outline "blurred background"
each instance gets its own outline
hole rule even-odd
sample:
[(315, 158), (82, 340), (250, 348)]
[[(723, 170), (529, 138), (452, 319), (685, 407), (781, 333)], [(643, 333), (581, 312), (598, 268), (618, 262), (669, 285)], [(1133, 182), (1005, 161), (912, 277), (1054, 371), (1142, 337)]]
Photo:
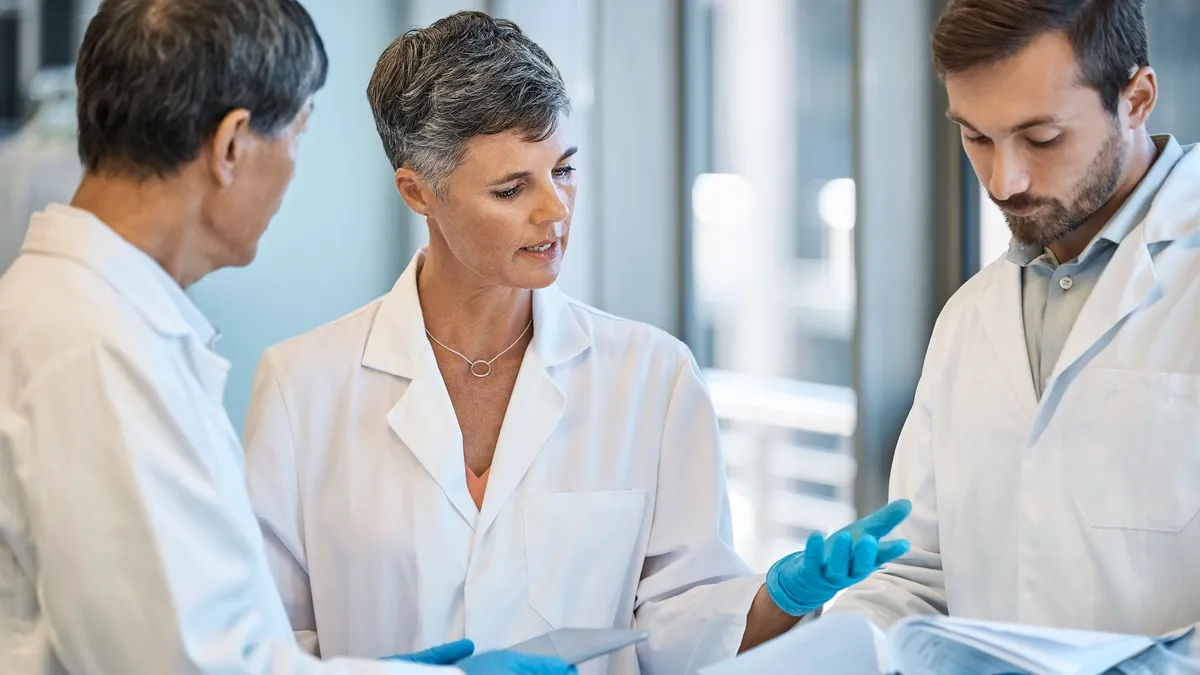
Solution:
[[(802, 545), (810, 529), (832, 530), (885, 501), (891, 451), (909, 406), (933, 321), (942, 304), (962, 282), (1007, 249), (1007, 229), (966, 162), (929, 64), (928, 33), (945, 0), (490, 0), (306, 0), (330, 52), (331, 72), (304, 142), (297, 177), (252, 266), (217, 273), (188, 291), (224, 333), (218, 349), (234, 364), (225, 401), (240, 428), (257, 359), (267, 346), (338, 317), (388, 291), (426, 234), (397, 197), (364, 93), (378, 53), (401, 32), (469, 7), (515, 20), (550, 53), (570, 87), (575, 109), (571, 124), (580, 141), (580, 195), (561, 287), (586, 303), (666, 329), (689, 343), (705, 370), (723, 425), (739, 549), (758, 569)], [(16, 255), (29, 215), (51, 201), (69, 201), (80, 173), (74, 145), (73, 61), (80, 37), (99, 0), (0, 0), (0, 273)], [(1173, 132), (1182, 143), (1200, 141), (1200, 1), (1147, 0), (1152, 59), (1162, 88), (1152, 130)]]

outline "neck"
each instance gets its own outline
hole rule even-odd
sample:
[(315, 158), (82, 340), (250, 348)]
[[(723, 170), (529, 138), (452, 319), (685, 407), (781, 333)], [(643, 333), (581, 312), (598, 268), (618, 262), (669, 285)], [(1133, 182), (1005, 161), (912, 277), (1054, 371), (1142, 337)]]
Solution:
[(90, 212), (125, 240), (152, 258), (184, 289), (215, 269), (215, 265), (200, 236), (200, 201), (182, 178), (140, 180), (128, 177), (87, 173), (71, 201), (72, 206)]
[(1143, 131), (1132, 147), (1122, 179), (1112, 197), (1100, 208), (1064, 237), (1047, 246), (1061, 263), (1073, 260), (1080, 255), (1134, 192), (1153, 164), (1158, 154), (1158, 148), (1148, 132)]
[(448, 250), (431, 242), (417, 279), (418, 294), (426, 328), (439, 341), (472, 359), (489, 359), (508, 347), (525, 331), (532, 318), (532, 291), (490, 283), (459, 263)]

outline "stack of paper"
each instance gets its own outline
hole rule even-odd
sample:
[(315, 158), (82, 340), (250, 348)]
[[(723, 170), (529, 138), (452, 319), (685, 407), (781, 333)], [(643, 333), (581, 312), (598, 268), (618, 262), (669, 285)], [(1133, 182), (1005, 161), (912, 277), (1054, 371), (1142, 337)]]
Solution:
[[(799, 675), (837, 673), (844, 675), (940, 675), (946, 673), (970, 673), (978, 675), (1001, 675), (1024, 672), (1033, 675), (1099, 675), (1156, 644), (1151, 637), (1015, 625), (935, 616), (914, 617), (900, 621), (885, 634), (859, 614), (834, 614), (800, 627), (733, 660), (704, 669), (699, 675)], [(1191, 633), (1190, 629), (1156, 640), (1168, 643)]]

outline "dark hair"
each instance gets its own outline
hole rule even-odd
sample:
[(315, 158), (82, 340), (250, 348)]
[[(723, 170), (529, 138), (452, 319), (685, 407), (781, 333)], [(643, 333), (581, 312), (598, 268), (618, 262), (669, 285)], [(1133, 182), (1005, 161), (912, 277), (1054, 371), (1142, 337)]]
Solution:
[(297, 0), (104, 0), (85, 32), (76, 70), (80, 157), (87, 171), (165, 177), (194, 159), (228, 114), (240, 108), (250, 111), (250, 127), (259, 134), (274, 135), (286, 128), (299, 114), (306, 101), (324, 85), (329, 65), (322, 41), (311, 18)]
[(941, 78), (1015, 55), (1038, 37), (1048, 32), (1061, 32), (1070, 40), (1081, 68), (1084, 83), (1097, 91), (1105, 108), (1115, 114), (1121, 94), (1134, 72), (1149, 63), (1147, 31), (1143, 13), (1144, 0), (951, 0), (934, 28), (932, 46), (935, 69)]
[(464, 144), (474, 136), (519, 130), (530, 140), (542, 140), (554, 132), (561, 116), (569, 112), (570, 105), (563, 78), (546, 53), (513, 23), (476, 12), (459, 12), (436, 22), (424, 29), (409, 31), (393, 42), (381, 55), (366, 91), (384, 148), (394, 169), (407, 165), (432, 183), (436, 191), (446, 176), (460, 163)]

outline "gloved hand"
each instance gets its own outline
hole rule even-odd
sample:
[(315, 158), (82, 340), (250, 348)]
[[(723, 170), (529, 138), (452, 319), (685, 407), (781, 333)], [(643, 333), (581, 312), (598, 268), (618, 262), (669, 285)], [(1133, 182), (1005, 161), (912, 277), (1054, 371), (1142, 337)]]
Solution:
[(433, 665), (453, 665), (471, 656), (474, 652), (475, 647), (473, 641), (465, 639), (441, 645), (416, 653), (386, 657), (382, 660), (392, 660), (405, 661)]
[(471, 640), (459, 640), (416, 653), (387, 657), (383, 660), (398, 660), (433, 665), (454, 665), (468, 675), (575, 675), (575, 669), (562, 660), (555, 658), (528, 655), (510, 651), (498, 651), (486, 652), (473, 657), (474, 645)]
[(560, 659), (542, 656), (533, 656), (510, 651), (494, 651), (480, 654), (466, 659), (455, 665), (469, 675), (575, 675), (576, 669)]
[(879, 539), (887, 535), (909, 515), (913, 505), (907, 500), (897, 500), (874, 513), (847, 526), (826, 540), (817, 531), (810, 535), (804, 552), (794, 553), (776, 562), (767, 573), (766, 586), (769, 596), (780, 609), (792, 616), (803, 616), (821, 607), (840, 591), (861, 581), (884, 564), (908, 552), (909, 541), (902, 539), (879, 543)]

